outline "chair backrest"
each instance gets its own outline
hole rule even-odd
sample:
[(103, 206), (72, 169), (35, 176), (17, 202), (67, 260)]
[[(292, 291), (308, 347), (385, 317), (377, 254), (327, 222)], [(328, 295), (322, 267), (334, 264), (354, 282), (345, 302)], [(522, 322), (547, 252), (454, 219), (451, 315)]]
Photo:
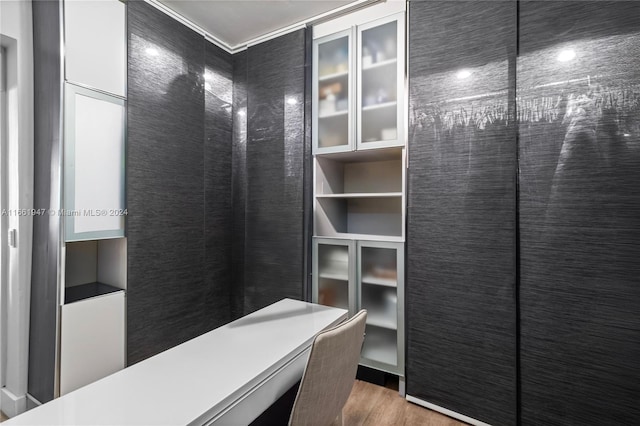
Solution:
[(320, 333), (315, 337), (290, 418), (289, 425), (294, 426), (327, 426), (337, 418), (345, 404), (351, 392), (354, 383), (363, 342), (366, 322), (367, 310), (361, 310), (355, 316), (335, 327)]

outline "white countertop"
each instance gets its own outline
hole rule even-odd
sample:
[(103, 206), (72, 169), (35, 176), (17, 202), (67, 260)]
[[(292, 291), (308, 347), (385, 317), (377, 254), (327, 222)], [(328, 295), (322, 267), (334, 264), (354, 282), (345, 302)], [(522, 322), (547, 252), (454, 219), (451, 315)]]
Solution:
[(289, 299), (285, 299), (191, 340), (11, 419), (3, 425), (178, 425), (203, 423), (219, 414), (244, 394), (309, 347), (317, 333), (346, 319), (348, 311)]

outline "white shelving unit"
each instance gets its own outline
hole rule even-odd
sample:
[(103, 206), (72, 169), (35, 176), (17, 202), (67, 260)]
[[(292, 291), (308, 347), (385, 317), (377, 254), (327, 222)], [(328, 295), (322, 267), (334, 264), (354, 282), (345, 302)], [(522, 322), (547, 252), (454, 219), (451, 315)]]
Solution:
[(326, 24), (322, 24), (321, 36), (314, 41), (313, 127), (314, 177), (313, 302), (348, 308), (351, 315), (364, 308), (368, 311), (365, 341), (362, 352), (361, 365), (397, 375), (401, 378), (401, 394), (404, 390), (404, 260), (406, 188), (405, 108), (404, 13), (389, 13), (389, 4), (377, 8), (385, 12), (380, 16), (372, 16), (329, 33)]
[(59, 373), (57, 394), (63, 395), (124, 368), (126, 363), (126, 333), (127, 241), (125, 237), (125, 204), (126, 72), (126, 4), (118, 0), (108, 0), (97, 2), (82, 2), (65, 0), (63, 4), (64, 40), (64, 156), (63, 203), (66, 213), (62, 219), (64, 232), (62, 241), (60, 302)]

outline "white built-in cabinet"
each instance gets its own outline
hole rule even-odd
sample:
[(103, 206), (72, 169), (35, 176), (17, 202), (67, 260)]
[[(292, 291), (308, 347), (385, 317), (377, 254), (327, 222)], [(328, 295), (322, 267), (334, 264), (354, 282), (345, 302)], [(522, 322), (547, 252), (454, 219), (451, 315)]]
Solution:
[(404, 53), (405, 13), (394, 4), (384, 4), (314, 27), (313, 51), (313, 112), (314, 222), (312, 286), (313, 302), (348, 309), (351, 315), (365, 308), (368, 312), (365, 338), (361, 356), (361, 365), (397, 375), (401, 378), (401, 394), (404, 387), (404, 273), (406, 190), (406, 151), (405, 58)]
[(65, 0), (63, 4), (64, 52), (64, 68), (65, 74), (63, 108), (64, 121), (62, 203), (63, 209), (60, 213), (62, 254), (61, 265), (60, 326), (57, 394), (62, 395), (124, 368), (126, 359), (125, 314), (127, 284), (125, 222), (126, 213), (125, 196), (126, 82), (126, 4), (118, 0), (85, 1)]
[(405, 108), (404, 104), (405, 84), (404, 13), (397, 13), (343, 30), (314, 40), (313, 108), (313, 154), (324, 154), (400, 146), (405, 146), (404, 125)]
[(348, 309), (351, 316), (361, 309), (367, 309), (366, 333), (361, 355), (361, 364), (373, 368), (404, 377), (404, 243), (381, 241), (326, 238), (316, 237), (313, 242), (313, 301), (320, 304)]

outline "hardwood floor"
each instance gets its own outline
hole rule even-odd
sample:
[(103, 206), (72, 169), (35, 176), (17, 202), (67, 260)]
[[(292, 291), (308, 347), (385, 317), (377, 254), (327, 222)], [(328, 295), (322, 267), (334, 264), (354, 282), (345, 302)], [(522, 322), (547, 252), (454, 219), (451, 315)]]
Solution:
[[(467, 424), (453, 419), (441, 414), (408, 402), (398, 394), (396, 390), (375, 385), (364, 381), (356, 380), (351, 394), (343, 411), (344, 426), (381, 426), (390, 425), (397, 426), (401, 425), (412, 426), (463, 426)], [(7, 420), (6, 416), (0, 412), (0, 422)], [(333, 426), (338, 426), (335, 422)]]
[(351, 394), (343, 411), (344, 426), (384, 425), (429, 426), (462, 426), (466, 424), (441, 414), (408, 402), (398, 394), (396, 390), (375, 385), (364, 381), (356, 380)]

